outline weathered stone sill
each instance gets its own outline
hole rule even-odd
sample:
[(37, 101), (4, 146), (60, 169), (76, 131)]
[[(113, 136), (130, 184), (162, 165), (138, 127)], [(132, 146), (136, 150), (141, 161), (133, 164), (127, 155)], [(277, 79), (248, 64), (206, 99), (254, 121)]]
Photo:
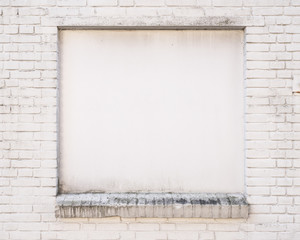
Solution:
[(206, 193), (135, 193), (95, 193), (93, 194), (62, 194), (57, 196), (57, 203), (56, 216), (63, 218), (97, 218), (117, 216), (125, 217), (178, 218), (247, 218), (249, 206), (245, 196), (239, 193), (232, 194), (216, 193), (218, 194)]

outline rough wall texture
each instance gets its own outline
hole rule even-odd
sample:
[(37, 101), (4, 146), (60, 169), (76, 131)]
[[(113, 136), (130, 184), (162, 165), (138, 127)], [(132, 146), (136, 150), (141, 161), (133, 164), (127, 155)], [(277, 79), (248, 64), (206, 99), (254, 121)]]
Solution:
[[(1, 156), (0, 239), (171, 239), (213, 239), (217, 240), (236, 239), (270, 240), (275, 239), (300, 239), (300, 97), (292, 92), (293, 77), (300, 73), (300, 0), (124, 0), (0, 0), (0, 66)], [(250, 215), (247, 220), (179, 219), (106, 218), (102, 219), (57, 219), (54, 214), (57, 184), (57, 75), (57, 26), (80, 26), (164, 25), (211, 26), (245, 26), (246, 44), (246, 134), (246, 190), (250, 207)]]

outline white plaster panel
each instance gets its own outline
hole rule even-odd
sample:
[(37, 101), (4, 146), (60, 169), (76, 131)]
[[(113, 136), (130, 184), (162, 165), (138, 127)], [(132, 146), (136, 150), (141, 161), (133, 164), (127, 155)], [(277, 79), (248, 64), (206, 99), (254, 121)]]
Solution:
[(156, 192), (244, 192), (244, 152), (243, 45), (243, 30), (79, 30), (62, 30), (60, 36), (60, 136), (60, 183), (64, 192), (133, 192), (137, 191)]

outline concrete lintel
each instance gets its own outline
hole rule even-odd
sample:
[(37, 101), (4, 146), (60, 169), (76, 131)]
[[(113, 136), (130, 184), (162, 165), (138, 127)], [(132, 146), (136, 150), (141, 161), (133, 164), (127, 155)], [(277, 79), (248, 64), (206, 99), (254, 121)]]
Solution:
[(153, 29), (222, 29), (242, 29), (249, 26), (264, 26), (264, 17), (240, 17), (224, 16), (190, 17), (191, 16), (183, 17), (170, 16), (160, 17), (147, 17), (143, 16), (139, 17), (131, 17), (127, 16), (125, 17), (96, 17), (82, 18), (70, 17), (58, 18), (56, 24), (59, 29)]
[(57, 201), (56, 216), (63, 218), (76, 218), (80, 217), (89, 218), (97, 218), (117, 216), (124, 217), (146, 217), (173, 218), (171, 217), (182, 218), (247, 218), (249, 206), (244, 194), (238, 193), (231, 194), (229, 193), (168, 193), (94, 193), (92, 194), (62, 194), (57, 196)]

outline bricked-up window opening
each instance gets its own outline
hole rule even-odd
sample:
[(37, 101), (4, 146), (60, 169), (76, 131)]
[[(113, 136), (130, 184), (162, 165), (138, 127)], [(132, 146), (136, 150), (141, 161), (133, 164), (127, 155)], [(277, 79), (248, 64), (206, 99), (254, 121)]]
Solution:
[(91, 30), (61, 30), (60, 35), (60, 164), (59, 173), (60, 193), (113, 192), (149, 192), (198, 193), (202, 192), (217, 193), (235, 193), (244, 191), (243, 115), (243, 31), (239, 30)]

